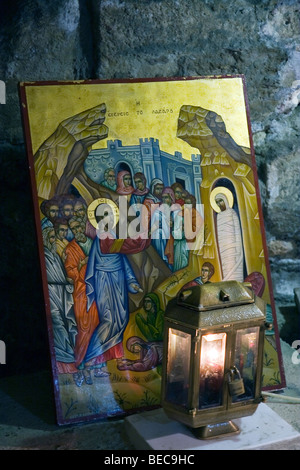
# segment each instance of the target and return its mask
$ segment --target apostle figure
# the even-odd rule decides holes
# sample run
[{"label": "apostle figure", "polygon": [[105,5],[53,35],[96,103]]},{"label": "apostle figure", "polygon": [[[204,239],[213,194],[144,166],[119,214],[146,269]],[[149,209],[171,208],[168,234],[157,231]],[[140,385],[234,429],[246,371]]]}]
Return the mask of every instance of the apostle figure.
[{"label": "apostle figure", "polygon": [[164,185],[162,180],[158,178],[154,178],[151,182],[150,186],[150,190],[147,194],[144,200],[144,204],[146,205],[149,210],[150,215],[151,217],[151,205],[154,204],[160,204],[162,201],[162,192],[164,188]]},{"label": "apostle figure", "polygon": [[128,198],[128,203],[134,190],[134,189],[132,185],[132,178],[130,172],[126,170],[123,170],[117,173],[117,188],[116,190],[119,195],[126,195]]},{"label": "apostle figure", "polygon": [[134,190],[131,197],[130,204],[141,204],[143,203],[146,196],[149,192],[149,188],[146,187],[147,183],[145,175],[141,172],[137,172],[134,176],[135,189]]},{"label": "apostle figure", "polygon": [[92,225],[88,219],[87,214],[87,204],[86,204],[84,199],[83,198],[79,198],[75,201],[74,206],[74,214],[78,217],[79,217],[85,222],[86,226],[85,233],[88,237],[92,239],[96,238],[96,229]]},{"label": "apostle figure", "polygon": [[[74,283],[74,290],[73,294],[74,300],[74,309],[78,332],[76,339],[74,353],[75,351],[75,364],[78,369],[83,370],[85,366],[84,360],[90,339],[99,321],[97,309],[94,303],[87,314],[87,302],[85,276],[90,249],[93,241],[85,235],[86,224],[81,218],[73,217],[68,222],[70,228],[74,236],[73,240],[69,243],[65,250],[66,257],[65,260],[65,267],[68,277],[72,279]],[[85,376],[87,383],[92,383],[88,374]]]},{"label": "apostle figure", "polygon": [[183,290],[189,289],[189,288],[194,286],[206,284],[211,282],[210,279],[213,275],[215,271],[214,266],[209,262],[204,262],[201,269],[201,276],[199,276],[195,278],[191,281],[184,285],[182,289]]},{"label": "apostle figure", "polygon": [[64,250],[68,244],[69,242],[66,238],[68,231],[68,220],[60,217],[55,220],[53,224],[55,232],[56,240],[55,238],[56,250],[57,252],[61,258],[62,258]]},{"label": "apostle figure", "polygon": [[184,188],[183,187],[180,183],[176,182],[172,184],[171,187],[173,189],[175,197],[175,202],[179,204],[181,207],[185,202],[183,196],[184,192]]},{"label": "apostle figure", "polygon": [[164,185],[162,180],[158,178],[154,178],[151,182],[149,191],[146,195],[143,202],[144,206],[147,208],[147,212],[148,224],[150,226],[151,219],[156,209],[158,208],[162,201],[162,192],[164,188]]},{"label": "apostle figure", "polygon": [[[160,256],[171,269],[172,260],[170,258],[173,254],[174,243],[169,240],[174,241],[171,232],[173,226],[174,214],[173,210],[174,208],[175,198],[173,190],[169,187],[166,187],[162,192],[162,203],[153,213],[151,221],[151,232],[152,244]],[[167,242],[170,247],[166,253]]]},{"label": "apostle figure", "polygon": [[59,198],[57,197],[53,197],[52,199],[43,201],[40,206],[40,209],[44,216],[41,221],[42,230],[47,227],[53,227],[53,224],[55,220],[59,215]]},{"label": "apostle figure", "polygon": [[[60,195],[60,217],[67,219],[69,221],[74,215],[74,208],[75,198],[73,195],[69,194],[64,194]],[[66,240],[70,241],[74,238],[74,234],[73,234],[71,229],[68,226],[68,231],[66,235]]]},{"label": "apostle figure", "polygon": [[77,332],[77,328],[73,308],[73,299],[72,294],[73,290],[73,286],[66,277],[66,273],[64,267],[60,258],[56,252],[55,233],[53,227],[46,227],[42,232],[49,294],[54,343],[55,356],[59,373],[72,373],[76,382],[78,370],[75,366],[74,348]]},{"label": "apostle figure", "polygon": [[105,170],[104,175],[104,180],[100,182],[101,185],[106,187],[116,192],[117,186],[115,174],[115,170],[113,168],[109,168]]}]

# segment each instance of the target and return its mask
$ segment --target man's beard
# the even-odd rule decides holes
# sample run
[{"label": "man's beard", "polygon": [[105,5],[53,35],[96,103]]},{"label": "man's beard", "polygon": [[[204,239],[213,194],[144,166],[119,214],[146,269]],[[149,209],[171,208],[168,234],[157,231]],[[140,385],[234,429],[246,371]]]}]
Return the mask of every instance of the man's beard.
[{"label": "man's beard", "polygon": [[78,232],[77,234],[76,232],[75,239],[78,242],[83,242],[83,244],[86,240],[86,236],[82,233]]},{"label": "man's beard", "polygon": [[46,246],[48,249],[52,254],[56,253],[56,244],[54,241],[51,245],[50,241],[47,241],[46,244]]}]

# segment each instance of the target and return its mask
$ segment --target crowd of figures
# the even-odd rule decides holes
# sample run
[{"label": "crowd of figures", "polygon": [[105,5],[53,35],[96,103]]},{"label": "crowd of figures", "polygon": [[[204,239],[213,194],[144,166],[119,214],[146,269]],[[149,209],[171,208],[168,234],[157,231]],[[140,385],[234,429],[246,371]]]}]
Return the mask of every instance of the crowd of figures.
[{"label": "crowd of figures", "polygon": [[[130,206],[141,204],[147,209],[147,213],[151,227],[151,242],[161,258],[173,272],[177,271],[188,266],[189,260],[189,242],[194,242],[196,231],[200,224],[200,215],[196,209],[196,200],[194,196],[184,189],[182,185],[177,181],[167,188],[161,179],[157,178],[153,179],[148,188],[145,175],[141,172],[135,173],[133,179],[129,171],[125,170],[118,172],[116,177],[113,168],[105,170],[104,179],[101,184],[122,196],[126,196]],[[188,210],[191,210],[190,223],[189,227],[185,227],[184,223]]]},{"label": "crowd of figures", "polygon": [[[161,179],[156,178],[152,180],[148,188],[145,176],[141,173],[136,173],[132,178],[129,171],[120,171],[116,177],[113,168],[105,171],[105,180],[100,184],[121,196],[126,196],[128,204],[141,204],[148,209],[151,237],[141,241],[125,239],[117,250],[110,251],[112,239],[108,238],[100,239],[95,228],[87,218],[87,203],[82,197],[71,194],[63,194],[42,202],[40,208],[43,215],[41,222],[51,311],[53,340],[58,373],[72,374],[75,384],[80,387],[83,383],[92,384],[95,377],[106,377],[110,374],[106,367],[108,361],[115,359],[119,370],[147,371],[156,367],[159,373],[162,359],[163,315],[158,296],[152,292],[145,293],[143,300],[143,309],[135,315],[136,328],[141,335],[127,338],[126,349],[138,357],[133,360],[125,357],[123,342],[124,332],[129,321],[129,295],[143,292],[126,255],[140,252],[152,244],[162,260],[170,269],[170,274],[189,265],[189,243],[194,239],[186,237],[184,227],[185,205],[192,209],[194,227],[197,214],[195,198],[178,183],[174,183],[171,187],[165,187]],[[187,288],[208,282],[214,274],[215,269],[212,263],[207,261],[202,264],[201,274],[182,288]],[[263,291],[264,279],[260,273],[253,273],[245,279],[254,283],[258,279]],[[166,211],[169,206],[172,210]]]},{"label": "crowd of figures", "polygon": [[[160,307],[158,296],[154,293],[146,293],[143,300],[143,312],[136,314],[136,324],[143,337],[135,336],[128,339],[126,346],[129,351],[139,356],[136,360],[126,359],[124,355],[123,342],[123,335],[129,320],[129,293],[136,294],[142,291],[126,255],[142,251],[151,243],[172,272],[187,266],[189,261],[189,240],[185,236],[183,225],[183,205],[189,204],[195,212],[195,198],[184,190],[178,182],[167,188],[160,179],[153,179],[148,189],[144,173],[136,173],[133,178],[129,171],[120,171],[116,177],[113,168],[105,171],[105,179],[101,185],[122,196],[126,196],[129,204],[143,204],[148,210],[152,236],[137,246],[136,241],[125,240],[118,252],[110,252],[110,240],[100,240],[95,227],[90,222],[87,216],[87,203],[82,197],[71,194],[62,194],[42,202],[40,208],[43,215],[41,222],[51,311],[53,339],[58,373],[71,373],[76,384],[80,387],[83,383],[92,384],[95,377],[107,377],[109,373],[106,367],[108,361],[116,359],[119,370],[131,370],[140,371],[149,370],[160,365],[162,357],[163,312]],[[172,207],[168,214],[164,211],[164,207]],[[150,209],[155,203],[155,211]]]}]

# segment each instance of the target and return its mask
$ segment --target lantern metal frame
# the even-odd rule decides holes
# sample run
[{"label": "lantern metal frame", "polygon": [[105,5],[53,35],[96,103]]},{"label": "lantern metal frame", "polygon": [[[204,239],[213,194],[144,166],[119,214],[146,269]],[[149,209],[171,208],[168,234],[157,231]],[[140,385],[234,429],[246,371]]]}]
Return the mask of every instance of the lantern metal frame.
[{"label": "lantern metal frame", "polygon": [[[265,322],[265,302],[254,295],[250,284],[233,281],[228,281],[193,287],[187,291],[181,292],[177,297],[169,302],[165,314],[164,344],[162,374],[161,404],[168,417],[181,422],[191,428],[199,438],[210,438],[239,432],[239,427],[230,420],[253,414],[262,400],[261,391],[261,386],[263,367],[263,357]],[[204,335],[226,333],[224,368],[221,405],[199,408],[200,368],[201,340]],[[227,377],[235,362],[235,350],[237,331],[258,327],[257,359],[253,397],[234,400],[230,394]],[[168,365],[168,349],[170,328],[191,335],[189,382],[187,402],[186,406],[170,401],[166,398]]]}]

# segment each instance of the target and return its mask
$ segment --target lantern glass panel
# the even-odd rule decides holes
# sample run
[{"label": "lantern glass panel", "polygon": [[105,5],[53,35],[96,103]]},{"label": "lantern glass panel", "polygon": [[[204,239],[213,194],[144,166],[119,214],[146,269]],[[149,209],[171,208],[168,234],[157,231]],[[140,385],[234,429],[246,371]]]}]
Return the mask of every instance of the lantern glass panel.
[{"label": "lantern glass panel", "polygon": [[220,406],[222,403],[224,375],[224,369],[226,346],[226,341],[227,333],[219,333],[217,334],[209,334],[202,336],[201,341],[200,372],[199,397],[199,408],[205,408],[215,406]]},{"label": "lantern glass panel", "polygon": [[239,371],[244,382],[245,390],[245,394],[233,397],[233,402],[254,398],[255,394],[256,375],[257,367],[259,335],[259,327],[252,327],[250,328],[238,330],[236,335],[235,352],[235,365]]},{"label": "lantern glass panel", "polygon": [[168,352],[167,372],[166,395],[166,399],[171,402],[184,406],[187,406],[188,400],[190,366],[191,335],[187,333],[171,328],[169,329]]}]

